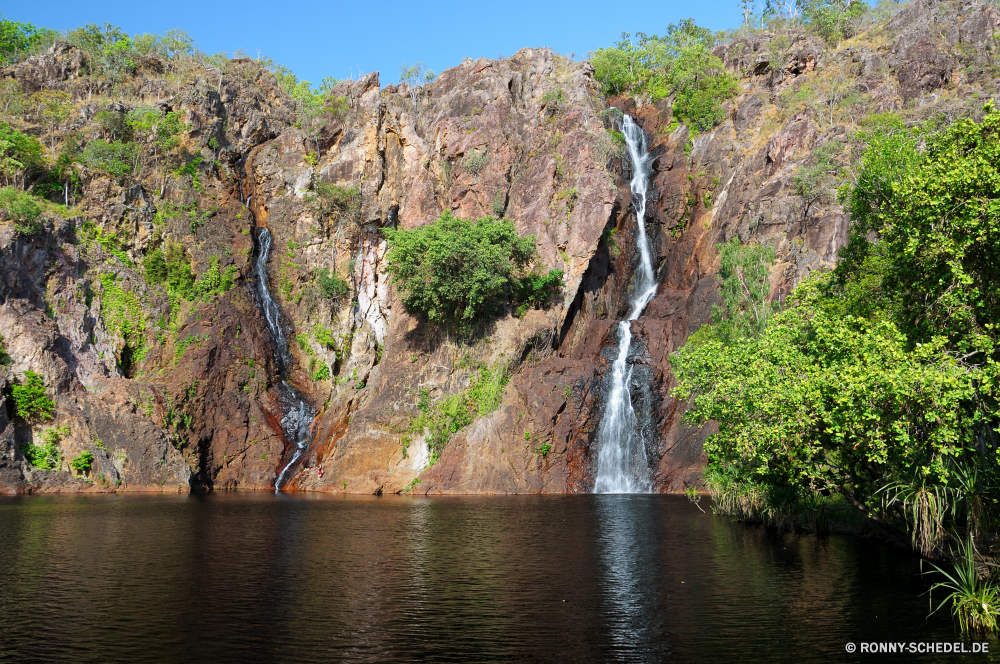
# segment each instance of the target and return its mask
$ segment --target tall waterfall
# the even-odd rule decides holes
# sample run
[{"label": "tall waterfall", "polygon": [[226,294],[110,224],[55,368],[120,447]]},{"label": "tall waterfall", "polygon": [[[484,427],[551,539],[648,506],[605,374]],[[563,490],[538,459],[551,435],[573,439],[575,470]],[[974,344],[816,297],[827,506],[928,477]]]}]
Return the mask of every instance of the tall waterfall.
[{"label": "tall waterfall", "polygon": [[654,273],[645,227],[647,196],[651,167],[644,131],[626,114],[621,125],[633,170],[630,185],[636,215],[637,233],[636,242],[640,260],[633,277],[629,318],[618,323],[619,344],[617,357],[612,368],[606,408],[598,432],[598,466],[595,493],[637,493],[650,491],[649,466],[643,439],[638,430],[638,421],[629,388],[634,368],[627,361],[632,339],[631,322],[639,317],[646,306],[656,293],[658,285]]},{"label": "tall waterfall", "polygon": [[258,251],[255,263],[256,289],[267,325],[277,346],[277,354],[280,382],[278,386],[279,400],[284,412],[281,422],[286,438],[293,441],[294,449],[292,456],[279,473],[275,483],[276,492],[286,483],[289,473],[308,448],[310,440],[310,424],[315,414],[298,393],[286,380],[286,371],[292,359],[282,324],[280,310],[269,289],[268,261],[272,246],[272,238],[268,228],[259,228],[257,235]]}]

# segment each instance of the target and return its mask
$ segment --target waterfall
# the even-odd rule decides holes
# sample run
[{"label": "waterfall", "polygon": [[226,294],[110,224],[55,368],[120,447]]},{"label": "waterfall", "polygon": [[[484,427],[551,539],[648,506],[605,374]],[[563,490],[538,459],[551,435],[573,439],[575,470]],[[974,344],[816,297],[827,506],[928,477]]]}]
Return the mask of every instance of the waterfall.
[{"label": "waterfall", "polygon": [[625,138],[632,168],[631,191],[636,217],[639,263],[633,275],[629,318],[618,323],[618,353],[612,367],[606,409],[598,430],[598,467],[595,488],[596,493],[637,493],[650,491],[649,467],[644,441],[638,430],[638,419],[632,403],[630,389],[633,367],[627,362],[632,339],[631,322],[639,317],[647,304],[656,295],[657,285],[645,228],[646,204],[651,167],[644,131],[626,114],[621,127]]},{"label": "waterfall", "polygon": [[258,251],[255,263],[256,288],[267,325],[277,346],[277,357],[280,381],[277,386],[281,405],[284,411],[281,424],[287,439],[294,441],[294,451],[291,458],[280,471],[275,483],[275,488],[278,492],[286,481],[289,473],[308,448],[310,441],[310,424],[315,414],[298,393],[286,380],[286,371],[292,360],[287,341],[281,321],[281,312],[270,292],[268,262],[272,246],[272,238],[268,228],[259,228],[257,235]]}]

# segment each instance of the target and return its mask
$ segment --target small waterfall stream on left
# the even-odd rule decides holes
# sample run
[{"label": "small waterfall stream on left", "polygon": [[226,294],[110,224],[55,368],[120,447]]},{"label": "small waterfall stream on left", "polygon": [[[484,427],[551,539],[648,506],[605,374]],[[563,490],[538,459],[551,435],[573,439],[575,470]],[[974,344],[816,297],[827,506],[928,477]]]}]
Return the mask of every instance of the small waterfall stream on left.
[{"label": "small waterfall stream on left", "polygon": [[311,438],[310,425],[316,414],[298,392],[286,381],[287,369],[293,360],[283,328],[280,309],[272,296],[269,286],[269,275],[268,264],[273,242],[269,229],[257,226],[255,218],[249,207],[253,194],[244,196],[243,183],[245,176],[243,163],[237,163],[240,174],[238,181],[240,199],[248,211],[253,227],[256,254],[254,266],[255,289],[265,321],[275,343],[279,375],[277,387],[279,403],[283,413],[280,423],[286,440],[292,441],[294,448],[291,457],[279,472],[275,482],[275,490],[280,493],[295,465],[308,449]]},{"label": "small waterfall stream on left", "polygon": [[286,437],[295,446],[292,456],[280,471],[275,482],[275,490],[279,492],[287,481],[289,473],[308,448],[310,441],[310,425],[315,415],[312,409],[292,386],[286,380],[287,369],[293,360],[283,328],[281,312],[270,291],[268,283],[269,279],[268,262],[272,246],[272,237],[268,228],[258,227],[256,231],[257,253],[255,261],[255,283],[261,309],[276,346],[277,352],[276,356],[280,380],[277,386],[279,398],[284,414],[281,420],[281,425]]}]

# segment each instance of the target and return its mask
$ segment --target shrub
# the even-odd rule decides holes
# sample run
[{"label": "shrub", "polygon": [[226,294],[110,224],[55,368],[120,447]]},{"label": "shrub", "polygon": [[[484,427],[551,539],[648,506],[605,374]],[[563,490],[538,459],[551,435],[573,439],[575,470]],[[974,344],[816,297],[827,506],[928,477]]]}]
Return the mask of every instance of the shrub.
[{"label": "shrub", "polygon": [[34,418],[45,419],[52,419],[55,403],[48,397],[42,376],[32,371],[26,371],[25,376],[25,382],[21,385],[15,385],[12,389],[12,393],[16,415],[26,420]]},{"label": "shrub", "polygon": [[673,111],[676,118],[698,131],[708,131],[726,117],[721,103],[734,96],[738,90],[737,81],[725,68],[721,60],[710,52],[715,41],[711,30],[697,26],[690,18],[670,26],[665,37],[650,36],[639,32],[634,43],[628,33],[623,33],[622,38],[614,47],[598,50],[590,55],[596,77],[605,95],[619,95],[646,96],[654,101],[676,93]]},{"label": "shrub", "polygon": [[463,165],[468,173],[474,176],[478,176],[488,161],[488,154],[485,148],[481,149],[473,147],[463,161]]},{"label": "shrub", "polygon": [[62,456],[60,447],[54,442],[47,442],[42,446],[38,446],[28,443],[24,444],[20,447],[20,451],[33,467],[46,470],[51,470],[58,469],[61,464]]},{"label": "shrub", "polygon": [[85,474],[89,472],[93,465],[94,457],[90,451],[83,451],[69,463],[72,468],[80,473]]},{"label": "shrub", "polygon": [[12,180],[16,181],[19,174],[23,175],[28,170],[42,167],[43,147],[37,138],[22,133],[5,122],[0,121],[0,173],[8,185]]},{"label": "shrub", "polygon": [[314,381],[328,380],[330,377],[330,370],[328,364],[325,362],[319,362],[319,366],[313,376]]},{"label": "shrub", "polygon": [[17,230],[22,233],[29,235],[39,232],[42,226],[40,218],[42,211],[31,195],[10,187],[5,187],[0,190],[0,210],[6,218],[14,222]]},{"label": "shrub", "polygon": [[219,268],[220,259],[217,255],[209,258],[210,267],[200,277],[195,284],[194,290],[196,295],[201,295],[207,298],[209,295],[220,295],[230,290],[235,285],[235,279],[238,269],[235,265],[229,265],[223,273]]},{"label": "shrub", "polygon": [[451,395],[432,405],[428,390],[421,390],[417,406],[421,414],[411,423],[407,438],[415,434],[427,434],[426,440],[431,456],[431,464],[436,461],[452,435],[472,422],[478,417],[482,417],[491,413],[499,407],[509,380],[509,376],[506,365],[502,363],[491,369],[482,365],[477,373],[472,376],[469,387],[457,394]]},{"label": "shrub", "polygon": [[133,291],[122,288],[117,282],[116,277],[113,273],[104,273],[99,276],[103,287],[101,311],[107,329],[120,335],[125,345],[121,354],[121,365],[124,372],[128,374],[134,361],[140,360],[144,354],[146,325],[144,309],[139,297]]},{"label": "shrub", "polygon": [[7,66],[38,45],[41,40],[42,32],[31,23],[17,22],[0,18],[0,65]]},{"label": "shrub", "polygon": [[476,221],[462,220],[446,212],[437,220],[429,225],[413,229],[384,229],[390,248],[387,255],[388,271],[394,278],[406,311],[411,314],[425,316],[429,322],[455,332],[466,332],[499,313],[511,301],[541,304],[552,290],[562,285],[562,272],[555,269],[542,278],[530,268],[536,256],[534,235],[519,237],[512,221],[485,217]]},{"label": "shrub", "polygon": [[348,188],[320,181],[316,181],[313,185],[314,193],[306,195],[306,199],[311,205],[314,211],[320,216],[335,214],[342,214],[350,212],[355,212],[360,209],[360,191],[354,187]]},{"label": "shrub", "polygon": [[110,142],[102,139],[97,139],[88,143],[84,151],[83,160],[88,166],[103,171],[109,175],[120,180],[131,174],[138,173],[142,156],[142,152],[139,145],[133,142],[115,141]]},{"label": "shrub", "polygon": [[331,299],[338,299],[344,296],[349,290],[349,284],[332,270],[329,271],[319,270],[316,273],[320,290],[325,297]]},{"label": "shrub", "polygon": [[165,286],[169,294],[181,297],[183,299],[193,299],[197,293],[195,286],[196,281],[186,249],[181,243],[172,242],[167,245],[165,252],[158,248],[146,256],[144,263],[147,278],[151,283]]},{"label": "shrub", "polygon": [[3,338],[2,334],[0,334],[0,366],[4,366],[12,364],[12,358],[6,351],[4,347]]}]

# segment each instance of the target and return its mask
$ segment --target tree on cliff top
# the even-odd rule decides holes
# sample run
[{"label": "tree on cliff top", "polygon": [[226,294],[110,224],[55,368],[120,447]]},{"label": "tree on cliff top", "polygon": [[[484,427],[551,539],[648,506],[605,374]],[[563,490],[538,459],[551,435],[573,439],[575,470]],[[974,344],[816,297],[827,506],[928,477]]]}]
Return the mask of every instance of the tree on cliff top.
[{"label": "tree on cliff top", "polygon": [[18,22],[7,20],[0,15],[0,65],[6,66],[36,47],[41,41],[44,31],[40,30],[30,23]]},{"label": "tree on cliff top", "polygon": [[635,41],[626,32],[614,47],[597,50],[589,55],[595,70],[595,75],[605,95],[627,95],[648,97],[653,101],[676,94],[673,110],[674,116],[697,131],[708,131],[726,117],[721,102],[733,97],[738,89],[736,80],[725,68],[721,60],[709,51],[716,42],[713,33],[708,29],[698,26],[689,18],[677,24],[670,25],[665,36],[661,37],[637,33]]},{"label": "tree on cliff top", "polygon": [[536,257],[535,236],[519,237],[512,221],[485,217],[473,221],[460,219],[446,211],[435,223],[413,229],[384,229],[389,244],[388,267],[408,313],[425,316],[428,321],[452,332],[467,333],[490,318],[499,314],[509,302],[520,303],[523,311],[530,305],[543,306],[562,285],[562,270],[550,270],[546,275],[532,268]]}]

